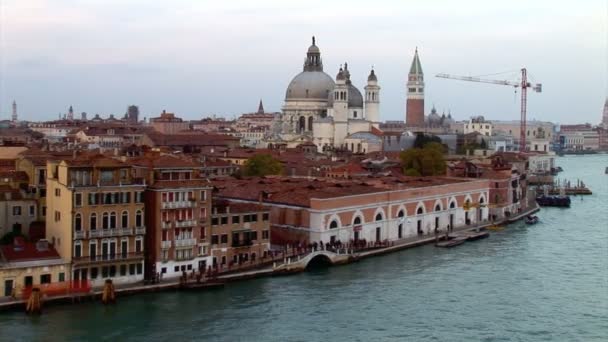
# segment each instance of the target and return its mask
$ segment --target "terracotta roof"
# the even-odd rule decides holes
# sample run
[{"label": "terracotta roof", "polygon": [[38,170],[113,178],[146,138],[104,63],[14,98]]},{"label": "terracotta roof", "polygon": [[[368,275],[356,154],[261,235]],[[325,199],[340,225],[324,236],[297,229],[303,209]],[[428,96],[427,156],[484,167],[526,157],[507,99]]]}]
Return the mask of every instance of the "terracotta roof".
[{"label": "terracotta roof", "polygon": [[57,259],[61,259],[59,255],[52,245],[49,244],[47,250],[37,250],[36,244],[28,242],[23,242],[17,250],[14,245],[8,245],[0,246],[0,250],[2,253],[6,261],[11,262],[29,261],[42,260]]},{"label": "terracotta roof", "polygon": [[156,169],[169,168],[173,169],[180,168],[201,168],[201,165],[193,162],[189,160],[177,156],[165,154],[162,154],[157,156],[148,156],[131,159],[130,158],[129,163],[136,166],[153,168]]},{"label": "terracotta roof", "polygon": [[224,146],[229,142],[237,142],[241,139],[232,136],[219,134],[199,133],[189,133],[169,134],[155,133],[157,132],[147,134],[148,138],[157,146],[183,146],[187,145],[198,146]]},{"label": "terracotta roof", "polygon": [[154,189],[177,188],[183,188],[206,187],[210,187],[213,185],[205,179],[192,179],[190,180],[158,180],[154,181],[154,184],[149,186],[149,188]]},{"label": "terracotta roof", "polygon": [[235,202],[219,199],[214,199],[212,205],[214,213],[221,214],[226,214],[229,207],[229,214],[237,213],[260,212],[269,212],[270,208],[269,207],[254,203],[249,203]]}]

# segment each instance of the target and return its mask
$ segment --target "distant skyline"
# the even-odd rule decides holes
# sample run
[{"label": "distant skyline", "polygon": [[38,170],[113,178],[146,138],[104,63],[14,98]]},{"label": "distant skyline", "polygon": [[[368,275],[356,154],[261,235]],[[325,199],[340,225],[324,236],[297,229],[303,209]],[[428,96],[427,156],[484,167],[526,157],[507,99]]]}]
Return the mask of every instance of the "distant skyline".
[{"label": "distant skyline", "polygon": [[608,90],[608,6],[606,0],[593,0],[577,3],[562,1],[411,1],[256,1],[234,0],[228,1],[82,0],[1,0],[0,5],[0,119],[10,119],[12,101],[18,102],[20,120],[53,120],[73,106],[77,118],[84,110],[90,119],[96,114],[122,116],[132,103],[140,107],[140,118],[158,116],[164,109],[186,119],[198,119],[211,115],[232,118],[242,113],[255,111],[261,98],[267,111],[280,111],[288,83],[300,71],[312,35],[316,36],[326,72],[334,78],[341,63],[348,62],[354,84],[362,90],[373,64],[381,89],[381,120],[404,120],[406,76],[416,47],[419,51],[426,82],[426,113],[435,105],[440,114],[449,111],[459,121],[479,114],[491,119],[515,120],[519,119],[519,94],[505,86],[447,80],[433,77],[438,73],[515,80],[521,67],[527,67],[533,83],[543,83],[543,94],[531,93],[528,98],[528,118],[563,123],[599,123]]}]

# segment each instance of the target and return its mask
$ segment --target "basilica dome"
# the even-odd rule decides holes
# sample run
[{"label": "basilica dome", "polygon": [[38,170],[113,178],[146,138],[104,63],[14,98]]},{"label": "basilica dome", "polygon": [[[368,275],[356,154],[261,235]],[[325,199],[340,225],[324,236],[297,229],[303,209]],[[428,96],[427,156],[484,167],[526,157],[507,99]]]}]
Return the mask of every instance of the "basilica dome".
[{"label": "basilica dome", "polygon": [[327,101],[334,88],[335,83],[329,75],[322,71],[303,71],[294,77],[287,88],[285,99],[288,100],[301,100],[299,99],[322,101]]}]

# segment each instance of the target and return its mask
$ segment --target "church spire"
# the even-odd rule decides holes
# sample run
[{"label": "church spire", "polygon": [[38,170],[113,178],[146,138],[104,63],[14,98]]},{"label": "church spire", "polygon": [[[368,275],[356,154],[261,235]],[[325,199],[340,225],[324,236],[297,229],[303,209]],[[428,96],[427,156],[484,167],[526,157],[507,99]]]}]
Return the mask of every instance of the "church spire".
[{"label": "church spire", "polygon": [[306,60],[305,61],[303,71],[323,71],[323,67],[321,58],[320,53],[320,49],[316,45],[316,40],[314,36],[312,38],[312,45],[308,48]]},{"label": "church spire", "polygon": [[[260,99],[257,113],[259,114],[263,114],[265,113],[262,101],[262,99]],[[313,38],[314,40],[314,37]]]},{"label": "church spire", "polygon": [[409,74],[410,73],[411,74],[422,75],[423,73],[419,57],[417,47],[416,48],[415,53],[411,66]]}]

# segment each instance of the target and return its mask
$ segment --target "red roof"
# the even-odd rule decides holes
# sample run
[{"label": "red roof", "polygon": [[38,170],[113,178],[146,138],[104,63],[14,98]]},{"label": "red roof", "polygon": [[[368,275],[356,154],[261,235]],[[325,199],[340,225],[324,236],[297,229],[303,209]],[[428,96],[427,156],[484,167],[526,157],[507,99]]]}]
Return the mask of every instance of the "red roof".
[{"label": "red roof", "polygon": [[15,245],[8,245],[0,246],[0,250],[6,261],[11,262],[28,261],[43,260],[56,259],[60,259],[59,255],[52,245],[49,244],[47,249],[41,250],[37,249],[36,244],[28,242],[23,242],[17,249]]}]

